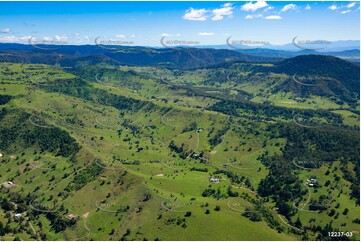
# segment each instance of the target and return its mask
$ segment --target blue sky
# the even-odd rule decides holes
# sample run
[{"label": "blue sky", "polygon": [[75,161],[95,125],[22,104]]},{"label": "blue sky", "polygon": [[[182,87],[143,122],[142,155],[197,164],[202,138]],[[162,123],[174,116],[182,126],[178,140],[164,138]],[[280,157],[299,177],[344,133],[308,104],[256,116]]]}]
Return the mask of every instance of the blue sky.
[{"label": "blue sky", "polygon": [[94,44],[94,40],[98,37],[98,41],[114,41],[113,43],[126,43],[134,45],[160,46],[160,40],[164,35],[166,40],[196,41],[202,45],[215,44],[224,44],[229,36],[235,39],[269,42],[273,44],[289,44],[296,35],[303,39],[314,40],[320,39],[329,41],[342,40],[358,40],[360,35],[360,3],[351,1],[343,2],[323,2],[249,1],[235,2],[231,1],[223,2],[216,1],[208,2],[191,2],[186,2],[0,2],[0,42],[10,42],[27,43],[31,36],[33,41],[52,43],[77,44]]}]

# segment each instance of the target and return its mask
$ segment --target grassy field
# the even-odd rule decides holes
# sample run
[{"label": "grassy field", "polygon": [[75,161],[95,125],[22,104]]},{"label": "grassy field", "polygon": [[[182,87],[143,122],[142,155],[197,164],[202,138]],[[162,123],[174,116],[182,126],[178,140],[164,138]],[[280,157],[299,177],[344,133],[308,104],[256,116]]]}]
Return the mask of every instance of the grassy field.
[{"label": "grassy field", "polygon": [[[61,93],[46,92],[40,87],[54,81],[73,79],[73,75],[45,65],[0,64],[0,89],[15,98],[0,108],[23,110],[31,115],[25,124],[30,127],[44,129],[58,128],[65,131],[81,146],[74,157],[57,156],[36,146],[23,147],[19,144],[14,144],[6,150],[0,150],[4,156],[0,158],[0,180],[4,189],[1,198],[8,197],[11,192],[25,196],[31,194],[36,196],[36,204],[46,205],[55,202],[56,206],[46,206],[50,209],[36,217],[23,213],[23,221],[16,221],[11,213],[10,226],[15,228],[24,227],[24,231],[16,235],[25,240],[35,240],[43,233],[48,240],[234,240],[300,240],[301,236],[293,231],[270,209],[280,224],[281,231],[271,228],[265,219],[255,222],[242,215],[242,206],[233,209],[228,205],[231,198],[239,204],[252,204],[249,198],[258,198],[256,192],[259,182],[266,177],[269,171],[259,158],[263,154],[281,154],[286,142],[282,139],[270,137],[267,132],[267,122],[256,122],[242,118],[235,120],[227,115],[203,109],[218,101],[208,97],[185,95],[185,90],[172,88],[153,79],[139,79],[140,87],[135,90],[125,84],[121,87],[92,82],[91,86],[116,95],[146,102],[140,109],[119,110],[109,105],[104,105]],[[351,222],[359,213],[359,208],[348,197],[350,184],[342,178],[339,170],[333,170],[338,166],[335,162],[328,177],[324,175],[328,167],[310,171],[298,171],[302,181],[313,175],[317,176],[321,184],[330,178],[333,191],[327,187],[311,190],[313,199],[327,193],[336,199],[329,205],[333,207],[338,203],[343,204],[335,210],[340,214],[337,220],[323,212],[317,215],[299,210],[292,219],[300,218],[303,224],[314,218],[313,224],[325,224],[332,220],[336,227],[342,227],[347,231],[353,231],[358,239],[359,225]],[[100,166],[103,170],[101,174],[92,178],[79,189],[63,194],[76,177],[92,166]],[[46,215],[56,210],[65,221],[70,213],[74,215],[76,223],[57,234]],[[210,182],[209,177],[219,169],[237,174],[249,180],[250,184],[233,184],[231,180],[221,173],[219,183]],[[187,73],[180,79],[172,80],[182,85],[191,78],[198,85],[206,71],[199,71],[194,73]],[[202,196],[203,191],[208,188],[217,189],[222,192],[222,197]],[[159,76],[158,70],[138,67],[131,69],[148,74],[152,71],[155,76]],[[337,112],[345,115],[345,123],[353,126],[355,119],[347,112]],[[240,193],[235,199],[227,195],[227,189]],[[0,208],[0,221],[4,223],[8,220],[5,213]],[[328,105],[327,100],[317,100],[315,105]],[[275,97],[274,102],[286,101],[288,97]],[[211,144],[210,139],[220,135],[219,141]],[[350,210],[348,215],[341,215],[346,206]],[[337,183],[332,178],[335,174],[341,178]],[[9,180],[14,186],[4,188]],[[267,207],[273,207],[273,202],[266,202]],[[127,71],[131,67],[122,67],[121,71]],[[5,78],[10,70],[12,78]],[[35,82],[27,80],[29,74]],[[5,125],[12,125],[9,120]],[[14,237],[10,233],[5,236]],[[335,107],[329,104],[328,108]]]}]

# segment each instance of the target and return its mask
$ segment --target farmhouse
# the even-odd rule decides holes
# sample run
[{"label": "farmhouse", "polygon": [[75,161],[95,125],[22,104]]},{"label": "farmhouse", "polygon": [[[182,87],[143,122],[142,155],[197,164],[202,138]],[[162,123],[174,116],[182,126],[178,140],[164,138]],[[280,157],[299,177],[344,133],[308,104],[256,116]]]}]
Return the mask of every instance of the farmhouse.
[{"label": "farmhouse", "polygon": [[195,158],[198,158],[199,156],[199,155],[195,153],[191,155]]},{"label": "farmhouse", "polygon": [[210,177],[209,180],[210,182],[215,183],[219,183],[219,179],[218,178]]},{"label": "farmhouse", "polygon": [[2,153],[0,153],[0,158],[4,156],[4,154]]},{"label": "farmhouse", "polygon": [[75,216],[77,215],[72,214],[68,214],[67,217],[69,220],[70,220],[77,217]]},{"label": "farmhouse", "polygon": [[20,219],[22,215],[23,214],[18,213],[13,216],[17,219]]},{"label": "farmhouse", "polygon": [[310,178],[312,179],[307,179],[306,184],[310,187],[314,187],[317,183],[317,179],[315,178]]}]

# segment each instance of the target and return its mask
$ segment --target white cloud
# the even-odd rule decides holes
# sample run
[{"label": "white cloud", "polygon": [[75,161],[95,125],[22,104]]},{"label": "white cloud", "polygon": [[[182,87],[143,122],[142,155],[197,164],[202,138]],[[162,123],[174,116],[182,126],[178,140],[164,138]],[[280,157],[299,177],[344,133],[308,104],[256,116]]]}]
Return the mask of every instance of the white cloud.
[{"label": "white cloud", "polygon": [[298,7],[294,4],[287,4],[289,5],[285,5],[281,10],[281,12],[285,12],[290,10],[294,10]]},{"label": "white cloud", "polygon": [[266,8],[262,11],[264,12],[268,12],[270,10],[274,9],[274,7],[270,6]]},{"label": "white cloud", "polygon": [[161,35],[162,37],[166,37],[171,36],[170,34],[166,33],[162,33]]},{"label": "white cloud", "polygon": [[307,6],[306,5],[305,10],[310,10],[311,8],[311,7],[308,3]]},{"label": "white cloud", "polygon": [[356,2],[351,2],[353,3],[350,3],[345,7],[349,8],[353,8],[355,6]]},{"label": "white cloud", "polygon": [[62,36],[56,35],[55,38],[55,40],[60,41],[67,41],[68,39],[68,37],[66,36]]},{"label": "white cloud", "polygon": [[50,37],[43,37],[43,40],[48,41],[52,41],[54,39]]},{"label": "white cloud", "polygon": [[282,17],[278,15],[269,15],[271,16],[266,16],[265,19],[273,20],[277,20],[282,19]]},{"label": "white cloud", "polygon": [[245,4],[241,7],[241,10],[245,11],[249,12],[247,11],[251,11],[253,12],[257,10],[268,6],[268,5],[265,0],[260,0],[254,3],[250,2],[249,2]]},{"label": "white cloud", "polygon": [[126,38],[128,36],[121,34],[115,36],[118,38]]},{"label": "white cloud", "polygon": [[339,8],[334,4],[330,6],[329,9],[332,10],[336,10]]},{"label": "white cloud", "polygon": [[11,29],[10,28],[6,28],[1,31],[3,33],[10,33],[11,31]]},{"label": "white cloud", "polygon": [[248,15],[244,18],[247,19],[260,18],[264,15],[260,14],[254,14],[252,15]]},{"label": "white cloud", "polygon": [[210,36],[214,35],[214,33],[208,32],[202,32],[198,33],[198,35],[203,36]]},{"label": "white cloud", "polygon": [[27,43],[32,36],[22,36],[18,38],[20,42],[24,42],[25,40]]},{"label": "white cloud", "polygon": [[221,20],[225,17],[223,16],[231,16],[233,14],[233,10],[234,8],[231,3],[227,3],[223,5],[222,8],[219,8],[212,10],[213,15],[212,20],[217,21],[217,20]]},{"label": "white cloud", "polygon": [[20,43],[18,42],[23,43],[28,42],[31,37],[32,36],[23,36],[19,37],[15,36],[0,36],[0,43]]},{"label": "white cloud", "polygon": [[183,17],[183,19],[187,20],[198,21],[205,21],[207,19],[206,15],[208,11],[205,9],[195,9],[191,8],[187,10]]},{"label": "white cloud", "polygon": [[349,4],[345,5],[341,5],[337,6],[336,4],[331,5],[331,6],[327,8],[334,11],[336,10],[340,10],[345,9],[347,10],[341,11],[336,11],[342,14],[346,14],[351,12],[351,8],[353,8],[356,4],[356,2],[350,2]]}]

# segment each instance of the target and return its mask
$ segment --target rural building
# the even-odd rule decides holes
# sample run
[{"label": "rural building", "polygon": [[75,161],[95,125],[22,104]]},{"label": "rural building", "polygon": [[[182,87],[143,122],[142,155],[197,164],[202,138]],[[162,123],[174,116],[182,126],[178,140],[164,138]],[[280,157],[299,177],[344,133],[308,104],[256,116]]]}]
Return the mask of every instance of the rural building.
[{"label": "rural building", "polygon": [[317,179],[315,178],[310,178],[312,179],[307,179],[306,181],[306,185],[308,185],[310,187],[314,187],[317,183]]},{"label": "rural building", "polygon": [[67,217],[69,220],[77,217],[75,216],[77,215],[72,214],[68,214],[70,215],[67,215]]},{"label": "rural building", "polygon": [[219,183],[219,179],[218,178],[210,177],[209,180],[210,182],[215,183]]}]

